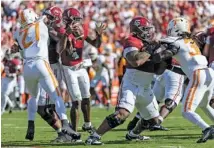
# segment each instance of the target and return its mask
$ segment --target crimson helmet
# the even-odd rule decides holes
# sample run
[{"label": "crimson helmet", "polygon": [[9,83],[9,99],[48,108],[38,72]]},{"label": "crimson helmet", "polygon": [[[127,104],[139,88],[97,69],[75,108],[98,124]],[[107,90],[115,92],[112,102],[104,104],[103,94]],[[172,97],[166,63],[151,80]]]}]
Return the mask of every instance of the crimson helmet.
[{"label": "crimson helmet", "polygon": [[63,16],[63,21],[67,24],[68,23],[81,22],[81,21],[83,18],[81,14],[77,9],[73,8],[69,8],[65,10],[64,9]]},{"label": "crimson helmet", "polygon": [[194,40],[199,47],[201,51],[203,50],[206,43],[207,34],[206,33],[201,31],[202,32],[198,32],[192,35],[193,40]]},{"label": "crimson helmet", "polygon": [[43,13],[43,15],[46,15],[48,19],[51,23],[56,23],[57,24],[61,22],[62,16],[62,12],[61,8],[54,6],[47,8]]},{"label": "crimson helmet", "polygon": [[150,21],[147,18],[143,17],[139,17],[141,16],[133,18],[129,25],[130,25],[130,32],[136,37],[142,40],[148,41],[153,39],[154,35],[154,27]]}]

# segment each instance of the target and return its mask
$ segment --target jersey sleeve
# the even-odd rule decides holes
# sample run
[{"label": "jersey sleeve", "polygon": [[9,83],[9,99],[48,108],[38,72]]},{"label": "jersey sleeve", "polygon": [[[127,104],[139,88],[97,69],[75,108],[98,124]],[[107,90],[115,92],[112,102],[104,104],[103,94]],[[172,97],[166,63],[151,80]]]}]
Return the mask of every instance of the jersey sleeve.
[{"label": "jersey sleeve", "polygon": [[128,47],[124,49],[123,53],[123,57],[126,58],[127,54],[130,52],[134,51],[138,51],[138,48],[134,47]]},{"label": "jersey sleeve", "polygon": [[105,63],[105,60],[106,62],[105,56],[101,55],[98,57],[98,64],[100,64],[100,65],[104,63]]}]

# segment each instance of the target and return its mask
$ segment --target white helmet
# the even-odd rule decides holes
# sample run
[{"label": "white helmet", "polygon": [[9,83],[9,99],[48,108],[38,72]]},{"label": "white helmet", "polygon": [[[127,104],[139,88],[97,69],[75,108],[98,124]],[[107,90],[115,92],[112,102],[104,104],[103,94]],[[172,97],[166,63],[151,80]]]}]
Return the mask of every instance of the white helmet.
[{"label": "white helmet", "polygon": [[108,54],[112,52],[113,48],[111,44],[109,43],[108,45],[107,43],[104,47],[104,51],[106,51],[104,52]]},{"label": "white helmet", "polygon": [[182,17],[177,17],[179,18],[175,18],[170,21],[167,28],[167,35],[169,36],[173,36],[175,37],[180,35],[184,33],[190,33],[190,26],[189,22],[186,18]]},{"label": "white helmet", "polygon": [[23,9],[25,10],[21,11],[19,18],[19,21],[21,25],[21,28],[23,28],[27,25],[33,23],[38,19],[38,15],[35,13],[33,9]]},{"label": "white helmet", "polygon": [[92,61],[96,60],[98,56],[98,52],[96,48],[92,46],[90,49],[89,53],[88,53],[90,58],[91,58]]}]

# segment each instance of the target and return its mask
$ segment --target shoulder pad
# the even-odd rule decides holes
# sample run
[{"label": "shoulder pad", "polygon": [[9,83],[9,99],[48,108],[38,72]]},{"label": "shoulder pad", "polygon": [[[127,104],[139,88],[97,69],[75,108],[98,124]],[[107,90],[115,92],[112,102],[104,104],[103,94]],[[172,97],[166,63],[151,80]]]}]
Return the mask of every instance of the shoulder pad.
[{"label": "shoulder pad", "polygon": [[124,44],[124,48],[132,47],[136,47],[136,48],[140,49],[144,46],[143,45],[142,41],[132,36],[129,36],[129,37],[125,39]]}]

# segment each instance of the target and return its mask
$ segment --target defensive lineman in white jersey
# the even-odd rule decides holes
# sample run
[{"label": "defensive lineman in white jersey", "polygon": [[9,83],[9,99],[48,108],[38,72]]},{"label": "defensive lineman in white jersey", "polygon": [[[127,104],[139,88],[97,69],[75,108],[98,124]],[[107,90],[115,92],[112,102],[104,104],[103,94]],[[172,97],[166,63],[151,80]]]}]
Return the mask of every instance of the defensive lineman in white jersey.
[{"label": "defensive lineman in white jersey", "polygon": [[22,54],[24,59],[24,78],[28,89],[32,97],[29,101],[32,101],[28,107],[28,128],[27,132],[26,139],[33,140],[34,136],[34,122],[35,116],[37,109],[37,103],[36,99],[39,94],[39,88],[38,90],[39,83],[43,89],[47,92],[50,97],[55,103],[57,112],[62,122],[62,130],[70,135],[74,139],[78,138],[79,140],[80,135],[72,130],[69,126],[66,113],[65,107],[58,87],[58,83],[50,67],[48,60],[48,42],[49,38],[47,26],[44,24],[43,19],[38,19],[38,15],[31,9],[24,9],[20,14],[20,19],[21,28],[15,32],[14,37],[17,43],[13,47],[13,49],[21,49]]},{"label": "defensive lineman in white jersey", "polygon": [[179,62],[183,71],[187,76],[190,80],[185,92],[182,104],[183,104],[182,110],[182,114],[184,118],[185,118],[191,122],[202,128],[202,132],[203,134],[201,138],[196,142],[198,143],[205,142],[209,139],[214,138],[214,127],[208,125],[195,111],[198,106],[202,108],[211,120],[214,121],[214,110],[209,105],[210,100],[213,92],[214,84],[214,71],[210,68],[206,67],[208,63],[205,56],[201,55],[199,48],[196,43],[192,39],[190,33],[190,29],[189,22],[184,18],[180,17],[174,19],[169,22],[167,31],[168,37],[164,39],[160,40],[160,41],[166,49],[162,53],[157,54],[153,57],[153,61],[157,62],[172,56]]}]

